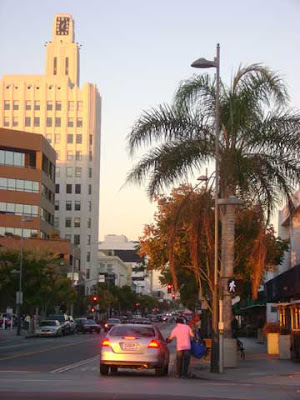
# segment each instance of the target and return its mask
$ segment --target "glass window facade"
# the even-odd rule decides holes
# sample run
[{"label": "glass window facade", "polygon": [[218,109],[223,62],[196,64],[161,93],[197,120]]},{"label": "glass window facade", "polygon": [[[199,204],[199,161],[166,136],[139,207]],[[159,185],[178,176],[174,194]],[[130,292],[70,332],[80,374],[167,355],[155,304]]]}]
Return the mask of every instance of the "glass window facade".
[{"label": "glass window facade", "polygon": [[38,215],[39,207],[35,205],[29,205],[16,203],[12,203],[0,202],[0,214],[24,215],[28,216],[37,217]]},{"label": "glass window facade", "polygon": [[25,167],[25,153],[9,151],[5,150],[0,150],[0,164],[3,165],[8,165],[12,166]]},{"label": "glass window facade", "polygon": [[[17,228],[5,227],[0,226],[0,235],[4,236],[7,234],[11,234],[21,236],[21,228]],[[23,229],[23,236],[24,238],[29,237],[37,237],[38,235],[38,231],[35,229]]]},{"label": "glass window facade", "polygon": [[22,180],[6,178],[0,177],[0,189],[4,190],[23,191],[27,192],[38,193],[39,191],[39,182],[33,181]]}]

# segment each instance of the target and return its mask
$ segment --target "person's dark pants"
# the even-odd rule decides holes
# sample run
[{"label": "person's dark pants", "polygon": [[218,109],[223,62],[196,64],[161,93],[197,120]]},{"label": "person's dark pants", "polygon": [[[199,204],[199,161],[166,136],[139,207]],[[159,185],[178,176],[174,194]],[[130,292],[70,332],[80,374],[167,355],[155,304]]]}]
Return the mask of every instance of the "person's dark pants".
[{"label": "person's dark pants", "polygon": [[190,360],[190,350],[179,350],[181,351],[177,351],[177,371],[176,376],[179,377],[183,376],[186,377],[188,376],[188,372]]}]

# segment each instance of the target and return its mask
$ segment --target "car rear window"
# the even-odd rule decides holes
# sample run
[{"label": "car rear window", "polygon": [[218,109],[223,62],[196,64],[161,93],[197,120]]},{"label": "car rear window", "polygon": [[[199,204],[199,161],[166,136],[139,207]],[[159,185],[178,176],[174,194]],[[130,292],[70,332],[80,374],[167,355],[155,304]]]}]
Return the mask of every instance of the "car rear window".
[{"label": "car rear window", "polygon": [[123,325],[125,326],[117,326],[112,328],[109,334],[111,336],[126,336],[145,337],[154,337],[155,335],[155,330],[151,327],[138,327],[133,326],[133,327]]},{"label": "car rear window", "polygon": [[56,326],[56,322],[54,321],[42,321],[40,324],[40,326]]}]

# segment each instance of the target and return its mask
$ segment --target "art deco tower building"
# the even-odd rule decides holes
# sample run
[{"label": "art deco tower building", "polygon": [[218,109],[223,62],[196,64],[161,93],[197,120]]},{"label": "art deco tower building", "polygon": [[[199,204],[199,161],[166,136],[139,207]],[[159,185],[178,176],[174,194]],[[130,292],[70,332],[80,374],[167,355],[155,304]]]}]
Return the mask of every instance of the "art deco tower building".
[{"label": "art deco tower building", "polygon": [[101,99],[95,84],[86,83],[79,87],[79,47],[74,38],[74,21],[70,14],[59,14],[55,16],[52,31],[52,41],[46,43],[46,64],[45,75],[4,75],[0,83],[0,126],[11,129],[43,134],[55,149],[57,154],[56,169],[55,226],[59,231],[62,238],[66,238],[80,247],[81,257],[81,270],[85,276],[86,294],[98,280],[97,260],[98,225],[99,217],[100,141],[101,109]]}]

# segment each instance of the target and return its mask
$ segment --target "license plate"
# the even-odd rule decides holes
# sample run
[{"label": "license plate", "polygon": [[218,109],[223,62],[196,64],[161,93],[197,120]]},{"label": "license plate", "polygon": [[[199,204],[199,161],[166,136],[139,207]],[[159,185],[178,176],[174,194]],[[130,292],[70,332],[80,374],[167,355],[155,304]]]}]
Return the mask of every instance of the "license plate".
[{"label": "license plate", "polygon": [[136,343],[122,343],[121,348],[124,350],[130,351],[134,351],[137,350],[137,346]]}]

